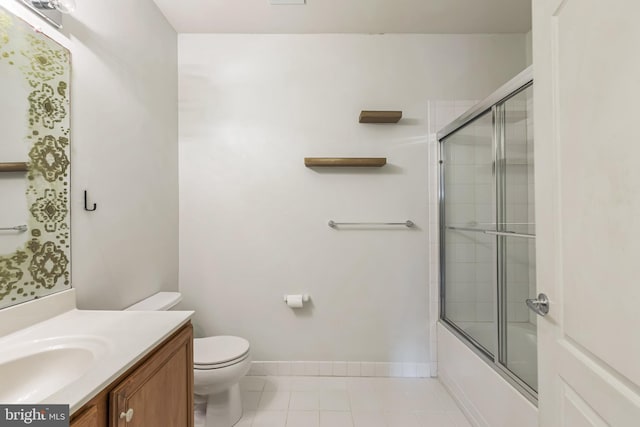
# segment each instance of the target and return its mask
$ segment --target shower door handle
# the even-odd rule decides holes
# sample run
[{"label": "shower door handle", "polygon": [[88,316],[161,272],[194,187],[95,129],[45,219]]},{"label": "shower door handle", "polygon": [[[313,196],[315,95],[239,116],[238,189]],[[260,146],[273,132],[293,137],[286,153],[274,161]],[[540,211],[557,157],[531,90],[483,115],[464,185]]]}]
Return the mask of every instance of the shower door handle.
[{"label": "shower door handle", "polygon": [[529,308],[537,314],[543,317],[547,315],[549,311],[549,299],[544,293],[540,293],[536,299],[526,299],[526,303]]}]

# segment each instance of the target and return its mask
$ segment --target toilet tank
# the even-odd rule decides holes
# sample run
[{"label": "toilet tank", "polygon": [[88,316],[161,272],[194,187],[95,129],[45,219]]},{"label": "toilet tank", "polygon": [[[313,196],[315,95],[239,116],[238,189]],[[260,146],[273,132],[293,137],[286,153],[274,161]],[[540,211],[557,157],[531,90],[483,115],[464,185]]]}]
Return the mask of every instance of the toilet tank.
[{"label": "toilet tank", "polygon": [[127,308],[124,310],[131,311],[165,311],[170,309],[179,303],[182,299],[181,293],[177,292],[159,292],[147,298],[146,298]]}]

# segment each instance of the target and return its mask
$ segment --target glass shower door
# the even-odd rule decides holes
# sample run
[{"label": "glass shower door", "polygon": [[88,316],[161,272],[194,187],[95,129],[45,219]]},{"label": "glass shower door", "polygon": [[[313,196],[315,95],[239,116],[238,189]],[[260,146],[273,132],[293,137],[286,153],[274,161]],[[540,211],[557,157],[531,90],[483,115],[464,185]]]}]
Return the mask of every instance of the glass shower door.
[{"label": "glass shower door", "polygon": [[440,178],[441,317],[444,324],[485,359],[529,399],[535,401],[537,394],[537,351],[536,316],[527,307],[526,300],[536,296],[535,263],[534,173],[533,150],[532,84],[530,80],[517,86],[508,86],[510,91],[490,96],[439,133],[440,149]]},{"label": "glass shower door", "polygon": [[504,252],[500,269],[505,278],[501,281],[503,316],[500,326],[503,341],[500,362],[530,387],[537,391],[537,363],[536,316],[526,305],[526,298],[535,298],[536,292],[535,269],[535,244],[533,134],[532,110],[533,104],[533,88],[529,87],[505,101],[498,109],[498,114],[503,117],[503,143],[501,147],[503,162],[503,174],[502,189],[499,202],[498,229],[505,233],[498,240],[499,251]]},{"label": "glass shower door", "polygon": [[448,319],[487,353],[492,356],[497,353],[496,326],[495,266],[496,238],[481,231],[487,228],[495,229],[495,213],[493,123],[493,114],[489,111],[473,122],[448,136],[443,146],[442,161],[446,191],[443,216],[445,225],[442,236],[444,241],[446,265],[444,269],[444,311]]}]

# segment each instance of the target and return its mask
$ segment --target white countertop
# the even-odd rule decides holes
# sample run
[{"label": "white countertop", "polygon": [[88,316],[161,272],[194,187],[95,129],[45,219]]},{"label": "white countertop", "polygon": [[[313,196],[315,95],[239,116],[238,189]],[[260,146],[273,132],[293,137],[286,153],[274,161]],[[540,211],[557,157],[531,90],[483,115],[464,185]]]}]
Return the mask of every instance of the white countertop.
[{"label": "white countertop", "polygon": [[66,340],[85,339],[96,344],[95,358],[88,369],[77,379],[38,402],[23,402],[34,403],[69,404],[71,415],[73,413],[145,356],[159,344],[189,321],[194,312],[190,311],[107,311],[79,310],[74,308],[39,322],[8,333],[0,337],[0,353],[9,354],[11,350],[29,343],[35,343],[55,339]]}]

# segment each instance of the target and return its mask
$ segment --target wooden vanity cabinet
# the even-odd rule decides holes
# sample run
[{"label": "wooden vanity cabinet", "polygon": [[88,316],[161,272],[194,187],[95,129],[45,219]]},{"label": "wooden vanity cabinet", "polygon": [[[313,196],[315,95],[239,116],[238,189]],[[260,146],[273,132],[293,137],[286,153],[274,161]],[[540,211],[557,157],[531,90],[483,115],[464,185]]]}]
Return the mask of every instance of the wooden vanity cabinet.
[{"label": "wooden vanity cabinet", "polygon": [[184,332],[158,350],[149,360],[133,372],[110,392],[110,414],[111,420],[110,427],[125,427],[164,426],[168,427],[179,426],[192,426],[193,422],[193,391],[192,380],[193,374],[192,335],[190,330]]},{"label": "wooden vanity cabinet", "polygon": [[70,424],[71,427],[95,427],[103,425],[97,421],[99,420],[98,408],[96,405],[92,405],[86,409],[86,407],[79,411],[77,416],[72,417],[72,420]]},{"label": "wooden vanity cabinet", "polygon": [[193,427],[193,334],[190,322],[169,338],[148,356],[125,373],[73,415],[70,427]]}]

